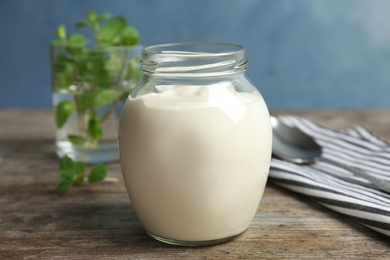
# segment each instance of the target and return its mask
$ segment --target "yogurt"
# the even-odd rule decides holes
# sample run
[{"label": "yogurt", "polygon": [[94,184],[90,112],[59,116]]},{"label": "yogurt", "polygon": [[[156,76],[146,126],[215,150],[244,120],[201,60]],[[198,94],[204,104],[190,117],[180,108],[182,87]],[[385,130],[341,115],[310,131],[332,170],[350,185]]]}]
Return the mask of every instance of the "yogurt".
[{"label": "yogurt", "polygon": [[268,175],[271,155],[272,135],[269,113],[264,101],[257,91],[250,93],[236,92],[233,87],[223,83],[212,86],[158,86],[159,93],[151,93],[128,99],[123,109],[119,132],[120,156],[122,171],[131,202],[140,221],[149,234],[167,239],[181,241],[211,241],[235,236],[246,230],[254,217],[263,194]]}]

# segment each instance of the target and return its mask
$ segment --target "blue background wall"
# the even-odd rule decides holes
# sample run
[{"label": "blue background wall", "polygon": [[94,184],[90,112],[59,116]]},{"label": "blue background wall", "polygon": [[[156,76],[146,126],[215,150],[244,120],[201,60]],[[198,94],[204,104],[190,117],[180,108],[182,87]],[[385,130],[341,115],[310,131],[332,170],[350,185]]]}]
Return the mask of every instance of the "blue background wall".
[{"label": "blue background wall", "polygon": [[82,0],[0,0],[0,107],[51,107],[50,69],[49,65],[48,44],[54,37],[53,32],[58,24],[65,23],[69,29],[76,21],[81,20],[86,10],[92,10],[126,16],[131,24],[139,29],[143,45],[184,41],[222,41],[242,44],[247,47],[247,55],[250,60],[249,77],[262,93],[270,108],[390,108],[390,1],[384,0],[194,0]]}]

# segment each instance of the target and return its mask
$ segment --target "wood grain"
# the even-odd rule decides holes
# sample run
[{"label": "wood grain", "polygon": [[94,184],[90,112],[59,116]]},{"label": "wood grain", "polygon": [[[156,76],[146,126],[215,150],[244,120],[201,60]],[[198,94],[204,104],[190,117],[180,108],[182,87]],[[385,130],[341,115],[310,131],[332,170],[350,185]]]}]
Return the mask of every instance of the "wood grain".
[{"label": "wood grain", "polygon": [[[388,259],[390,255],[390,246],[389,239],[319,205],[307,200],[303,197],[268,183],[261,205],[249,229],[240,237],[230,242],[216,246],[196,248],[186,248],[166,245],[152,239],[146,235],[137,219],[127,195],[118,163],[109,164],[110,176],[120,179],[117,183],[108,182],[71,188],[67,195],[61,197],[54,194],[58,182],[56,178],[57,164],[54,148],[54,125],[51,111],[39,110],[0,110],[0,259],[247,259]],[[321,125],[336,129],[340,129],[362,123],[386,140],[390,140],[390,111],[378,111],[273,111],[273,115],[286,114],[296,114],[312,120]]]}]

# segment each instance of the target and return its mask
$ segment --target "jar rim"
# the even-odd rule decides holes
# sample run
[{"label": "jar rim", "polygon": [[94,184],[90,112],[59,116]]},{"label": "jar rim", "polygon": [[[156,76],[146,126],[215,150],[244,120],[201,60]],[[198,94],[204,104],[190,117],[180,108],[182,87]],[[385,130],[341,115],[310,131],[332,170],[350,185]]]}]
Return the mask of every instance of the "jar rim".
[{"label": "jar rim", "polygon": [[243,45],[219,42],[180,42],[176,43],[169,43],[154,45],[144,48],[142,52],[141,64],[141,68],[144,74],[156,76],[194,77],[195,73],[197,77],[201,77],[234,74],[244,71],[247,67],[248,62],[245,56],[245,49]]},{"label": "jar rim", "polygon": [[[235,53],[244,52],[246,48],[242,45],[222,42],[179,42],[175,43],[167,43],[154,45],[143,48],[143,53],[147,54],[170,55],[182,55],[189,56],[187,55],[208,56],[218,56],[231,55]],[[211,48],[208,52],[192,51],[168,50],[173,47],[178,49],[182,48],[195,47],[200,47],[198,48],[207,47],[205,48],[211,47],[226,48],[232,48],[229,50],[223,51],[214,51],[213,52]]]}]

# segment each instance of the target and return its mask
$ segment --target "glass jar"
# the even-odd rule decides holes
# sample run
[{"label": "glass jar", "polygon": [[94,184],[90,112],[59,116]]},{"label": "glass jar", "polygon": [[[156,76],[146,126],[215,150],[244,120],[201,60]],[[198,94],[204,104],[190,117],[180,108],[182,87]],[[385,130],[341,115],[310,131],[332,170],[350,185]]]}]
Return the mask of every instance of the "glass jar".
[{"label": "glass jar", "polygon": [[148,234],[158,240],[170,244],[196,246],[216,244],[231,240],[245,231],[250,224],[258,208],[268,176],[271,154],[272,134],[268,109],[261,95],[245,76],[248,62],[245,56],[245,49],[239,45],[219,43],[176,43],[148,47],[143,50],[141,61],[142,80],[131,93],[124,106],[120,120],[119,133],[120,159],[123,174],[128,193],[136,214]]},{"label": "glass jar", "polygon": [[121,46],[105,48],[97,48],[93,47],[76,51],[70,47],[56,46],[50,46],[52,74],[52,96],[56,129],[56,152],[59,157],[68,156],[74,160],[90,163],[111,162],[119,160],[117,136],[120,113],[124,102],[132,89],[140,79],[138,63],[142,47],[140,44],[133,46]]}]

